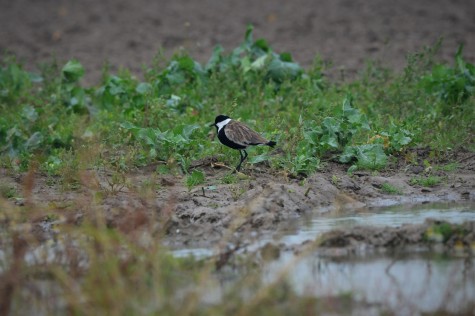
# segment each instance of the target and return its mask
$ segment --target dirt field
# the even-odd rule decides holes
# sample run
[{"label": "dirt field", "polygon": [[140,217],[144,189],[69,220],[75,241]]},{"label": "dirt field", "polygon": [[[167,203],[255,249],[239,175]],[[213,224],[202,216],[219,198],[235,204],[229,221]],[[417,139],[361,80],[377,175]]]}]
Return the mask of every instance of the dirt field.
[{"label": "dirt field", "polygon": [[433,45],[439,37],[445,38],[440,57],[451,61],[459,43],[465,44],[465,56],[468,62],[475,62],[475,2],[468,0],[451,1],[447,0],[394,1],[370,0],[332,0],[314,1],[310,0],[278,1],[225,0],[221,1],[205,0],[201,1],[179,0],[175,1],[125,0],[92,1],[50,0],[43,1],[27,0],[4,1],[0,2],[0,51],[10,51],[22,59],[30,68],[38,63],[50,60],[54,57],[61,61],[76,58],[86,67],[86,83],[97,83],[103,63],[109,61],[112,72],[123,66],[139,76],[143,64],[149,65],[160,48],[168,56],[178,49],[183,48],[189,51],[193,57],[202,62],[208,59],[214,46],[218,43],[231,50],[242,41],[247,24],[255,25],[255,36],[267,39],[271,46],[279,52],[287,51],[293,54],[295,60],[305,66],[309,66],[317,54],[334,63],[334,72],[338,74],[343,70],[350,75],[361,69],[367,59],[382,60],[384,64],[400,69],[405,66],[405,54],[419,50],[425,45]]}]

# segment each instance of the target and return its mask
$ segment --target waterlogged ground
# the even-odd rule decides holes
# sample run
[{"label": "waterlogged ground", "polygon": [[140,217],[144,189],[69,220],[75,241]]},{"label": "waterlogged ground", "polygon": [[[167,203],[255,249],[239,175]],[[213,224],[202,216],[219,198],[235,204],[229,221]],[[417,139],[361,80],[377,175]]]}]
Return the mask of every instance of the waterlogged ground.
[{"label": "waterlogged ground", "polygon": [[[272,171],[264,164],[246,165],[243,174],[235,177],[232,183],[222,183],[231,172],[214,158],[192,164],[207,175],[204,183],[190,188],[185,185],[185,176],[158,173],[156,165],[125,174],[118,185],[115,173],[102,170],[80,171],[76,183],[64,183],[64,178],[51,177],[39,172],[16,174],[10,170],[1,170],[2,190],[8,189],[13,196],[2,200],[2,208],[18,214],[28,212],[28,220],[9,221],[10,231],[33,235],[39,243],[25,253],[25,263],[35,265],[70,262],[68,246],[75,245],[75,237],[69,235],[70,227],[104,220],[108,227],[115,228],[145,246],[162,242],[176,258],[192,256],[201,260],[215,258],[217,270],[205,285],[206,291],[201,292],[200,301],[207,304],[221,304],[226,288],[234,286],[243,276],[239,257],[259,267],[263,284],[285,280],[296,297],[311,297],[324,302],[323,310],[340,312],[351,311],[368,315],[388,311],[404,314],[441,311],[463,313],[471,310],[475,304],[474,260],[475,246],[475,157],[469,152],[459,151],[440,159],[440,165],[423,166],[427,151],[418,150],[418,164],[400,159],[384,172],[358,171],[353,174],[346,173],[348,166],[327,161],[321,170],[308,177],[294,178]],[[58,304],[62,301],[60,294],[55,292],[56,285],[47,283],[38,286]],[[88,269],[88,254],[79,252],[75,259],[79,268]],[[438,182],[426,187],[420,179],[437,178]],[[3,250],[0,254],[1,265],[7,269],[6,254]],[[388,183],[396,192],[386,192]]]}]

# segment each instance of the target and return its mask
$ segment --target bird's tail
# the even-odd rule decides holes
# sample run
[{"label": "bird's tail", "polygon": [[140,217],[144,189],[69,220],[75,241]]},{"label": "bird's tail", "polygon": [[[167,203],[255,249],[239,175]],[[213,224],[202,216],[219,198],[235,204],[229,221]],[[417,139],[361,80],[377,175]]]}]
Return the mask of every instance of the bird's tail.
[{"label": "bird's tail", "polygon": [[267,143],[265,144],[271,147],[273,147],[277,144],[276,143],[275,141],[268,141],[270,142]]}]

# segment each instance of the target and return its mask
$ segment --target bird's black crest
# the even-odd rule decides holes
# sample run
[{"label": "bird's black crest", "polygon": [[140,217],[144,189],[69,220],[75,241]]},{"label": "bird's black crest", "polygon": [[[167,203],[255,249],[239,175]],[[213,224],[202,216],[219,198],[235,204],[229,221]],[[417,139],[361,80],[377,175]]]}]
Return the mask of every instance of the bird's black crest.
[{"label": "bird's black crest", "polygon": [[218,115],[215,119],[215,124],[216,124],[223,121],[227,119],[229,119],[229,117],[225,115]]}]

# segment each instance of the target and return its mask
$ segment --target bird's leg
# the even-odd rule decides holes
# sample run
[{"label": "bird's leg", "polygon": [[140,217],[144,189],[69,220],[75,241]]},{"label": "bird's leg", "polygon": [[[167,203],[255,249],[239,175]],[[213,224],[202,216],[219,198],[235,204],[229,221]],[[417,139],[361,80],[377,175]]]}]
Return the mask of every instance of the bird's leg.
[{"label": "bird's leg", "polygon": [[248,156],[248,152],[247,154],[246,150],[243,150],[245,154],[244,158],[241,160],[244,161]]},{"label": "bird's leg", "polygon": [[[241,166],[244,161],[245,159],[246,161],[247,155],[247,151],[244,150],[239,150],[239,154],[241,157],[241,161],[239,161],[239,163],[236,168],[236,171],[240,171],[241,170]],[[244,151],[244,155],[241,153]]]},{"label": "bird's leg", "polygon": [[241,150],[239,150],[240,156],[240,161],[236,168],[237,173],[238,172],[240,171],[241,165],[243,161],[243,156]]},{"label": "bird's leg", "polygon": [[[239,150],[240,154],[240,162],[236,168],[237,171],[239,172],[243,161],[247,158],[248,154],[247,154],[246,150]],[[244,151],[244,155],[243,156],[242,151]]]}]

